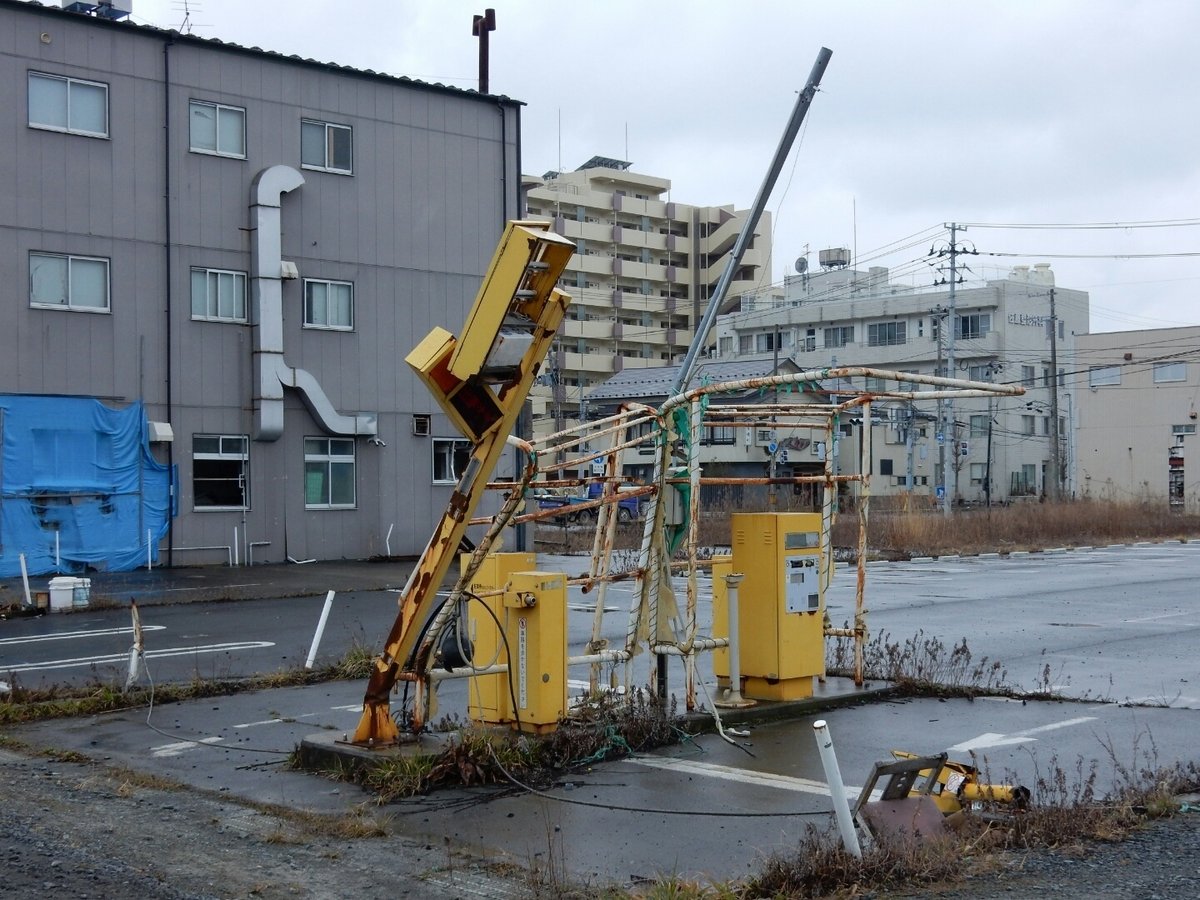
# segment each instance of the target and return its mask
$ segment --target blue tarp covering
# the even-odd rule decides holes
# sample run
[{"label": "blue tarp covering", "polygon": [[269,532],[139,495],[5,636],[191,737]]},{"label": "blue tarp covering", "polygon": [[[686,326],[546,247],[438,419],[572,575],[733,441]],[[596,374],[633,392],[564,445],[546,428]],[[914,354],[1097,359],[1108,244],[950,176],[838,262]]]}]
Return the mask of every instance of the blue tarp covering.
[{"label": "blue tarp covering", "polygon": [[[158,546],[167,533],[170,511],[170,471],[151,457],[146,439],[146,416],[141,402],[114,410],[91,398],[15,395],[0,395],[0,427],[3,437],[0,483],[0,578],[20,575],[19,554],[24,553],[29,574],[84,573],[89,570],[128,571],[146,564],[148,531],[151,557],[157,562]],[[59,563],[56,567],[56,533],[58,538]]]}]

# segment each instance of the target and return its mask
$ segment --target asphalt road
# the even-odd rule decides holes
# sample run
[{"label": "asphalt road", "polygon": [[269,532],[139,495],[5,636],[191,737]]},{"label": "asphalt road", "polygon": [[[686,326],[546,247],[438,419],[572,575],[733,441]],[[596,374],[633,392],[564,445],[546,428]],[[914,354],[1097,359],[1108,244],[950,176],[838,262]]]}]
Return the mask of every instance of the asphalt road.
[{"label": "asphalt road", "polygon": [[[952,644],[965,636],[974,655],[1002,660],[1011,681],[1036,689],[1049,665],[1053,682],[1077,702],[926,700],[878,703],[826,713],[846,783],[856,787],[893,748],[974,758],[992,781],[1036,784],[1058,768],[1072,779],[1095,768],[1101,792],[1120,783],[1121,771],[1196,759],[1195,738],[1200,721],[1195,652],[1200,621],[1200,548],[1199,543],[1129,547],[1001,559],[985,558],[871,565],[868,580],[871,628],[905,638],[919,630]],[[387,807],[398,835],[456,847],[480,859],[558,866],[573,880],[626,884],[665,873],[733,878],[757,868],[763,855],[792,846],[808,823],[827,825],[829,804],[809,714],[795,721],[753,728],[730,744],[709,735],[657,753],[585,769],[543,793],[497,791],[444,792]],[[357,790],[282,769],[279,763],[298,741],[315,733],[348,733],[358,721],[363,685],[334,683],[120,712],[83,722],[49,722],[16,730],[17,737],[247,800],[326,812],[352,811],[364,798]],[[147,608],[148,648],[182,652],[148,660],[156,679],[167,678],[170,665],[230,674],[286,665],[305,655],[323,597]],[[128,650],[128,635],[92,633],[120,627],[127,613],[112,610],[6,623],[0,638],[0,670],[27,659],[31,668],[17,677],[75,672],[91,677],[90,664],[66,661]],[[332,656],[350,642],[382,634],[391,623],[396,595],[379,592],[338,596],[322,652]],[[840,570],[827,600],[834,620],[853,609],[853,573]],[[572,596],[571,643],[581,642],[591,621],[587,597]],[[611,631],[620,636],[629,594],[614,590]],[[462,703],[465,686],[444,687],[442,712]],[[272,646],[210,652],[199,648],[239,642]],[[712,607],[701,603],[701,623]]]}]

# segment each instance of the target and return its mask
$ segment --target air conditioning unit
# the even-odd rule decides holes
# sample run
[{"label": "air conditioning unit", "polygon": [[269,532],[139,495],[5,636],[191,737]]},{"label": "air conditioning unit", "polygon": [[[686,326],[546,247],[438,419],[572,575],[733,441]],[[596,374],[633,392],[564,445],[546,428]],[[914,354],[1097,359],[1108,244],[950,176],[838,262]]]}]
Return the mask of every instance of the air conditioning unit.
[{"label": "air conditioning unit", "polygon": [[414,436],[419,436],[428,437],[431,433],[431,417],[426,414],[414,414],[412,418],[412,432]]}]

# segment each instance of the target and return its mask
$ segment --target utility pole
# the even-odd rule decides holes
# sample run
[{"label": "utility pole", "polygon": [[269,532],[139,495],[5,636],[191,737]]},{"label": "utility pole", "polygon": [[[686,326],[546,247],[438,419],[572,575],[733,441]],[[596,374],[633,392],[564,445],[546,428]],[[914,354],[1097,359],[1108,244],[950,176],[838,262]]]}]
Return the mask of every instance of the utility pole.
[{"label": "utility pole", "polygon": [[906,478],[906,483],[908,498],[908,504],[910,508],[914,487],[914,445],[915,409],[914,403],[910,399],[908,409],[908,421],[905,438],[907,463]]},{"label": "utility pole", "polygon": [[[950,268],[949,291],[949,333],[947,347],[947,377],[953,377],[955,372],[955,333],[957,325],[955,306],[957,274],[956,270],[957,252],[956,234],[959,229],[956,223],[949,223],[950,240],[949,245]],[[943,463],[943,515],[950,516],[952,501],[950,474],[950,467]],[[947,423],[950,427],[950,436],[943,429],[944,440],[942,446],[945,447],[947,441],[953,437],[954,408],[952,401],[948,400],[945,405]],[[956,444],[951,448],[957,457],[958,449]]]},{"label": "utility pole", "polygon": [[[773,410],[772,417],[771,444],[772,448],[769,460],[769,478],[771,482],[768,487],[768,502],[770,510],[774,511],[777,505],[777,486],[773,483],[777,473],[776,464],[778,449],[778,437],[775,426],[777,416]],[[780,330],[777,323],[773,332],[773,345],[774,351],[772,376],[779,376],[779,352]],[[779,399],[779,387],[777,383],[774,387],[774,404],[778,407]]]},{"label": "utility pole", "polygon": [[1049,291],[1050,303],[1050,364],[1051,374],[1050,395],[1049,462],[1047,476],[1046,494],[1050,501],[1055,502],[1061,500],[1061,462],[1058,395],[1057,336],[1058,325],[1056,315],[1055,290],[1052,286]]},{"label": "utility pole", "polygon": [[[939,464],[942,470],[942,482],[946,484],[947,459],[945,425],[946,427],[946,399],[938,399],[937,426],[937,436],[939,456]],[[942,350],[945,333],[945,324],[948,311],[940,305],[930,310],[931,322],[937,322],[936,360],[937,373],[944,377]],[[942,504],[944,514],[949,514],[949,509],[945,502],[948,495],[944,486]]]}]

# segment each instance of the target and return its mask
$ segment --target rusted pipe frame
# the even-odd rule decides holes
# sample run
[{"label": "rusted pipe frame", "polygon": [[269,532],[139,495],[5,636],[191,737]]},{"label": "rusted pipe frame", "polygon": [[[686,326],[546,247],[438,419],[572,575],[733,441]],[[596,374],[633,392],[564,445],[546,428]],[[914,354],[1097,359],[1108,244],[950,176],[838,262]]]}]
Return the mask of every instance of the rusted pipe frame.
[{"label": "rusted pipe frame", "polygon": [[[610,574],[612,552],[619,516],[618,508],[613,507],[612,502],[619,499],[612,483],[606,479],[616,474],[620,452],[615,448],[621,438],[619,432],[613,432],[613,446],[606,458],[605,467],[606,480],[602,497],[606,502],[601,510],[596,525],[591,574],[592,580],[584,589],[586,594],[597,576],[604,576],[600,583],[594,611],[590,646],[596,646],[601,639],[605,603],[609,581],[606,577]],[[589,667],[589,689],[594,692],[598,690],[601,667],[598,663]]]}]

